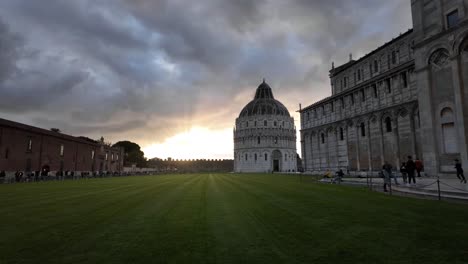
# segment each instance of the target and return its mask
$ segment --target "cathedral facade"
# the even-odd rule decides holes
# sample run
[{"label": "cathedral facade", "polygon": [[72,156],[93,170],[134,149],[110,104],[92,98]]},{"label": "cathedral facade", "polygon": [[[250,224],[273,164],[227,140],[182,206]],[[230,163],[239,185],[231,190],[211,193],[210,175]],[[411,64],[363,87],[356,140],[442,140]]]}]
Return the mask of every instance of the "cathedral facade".
[{"label": "cathedral facade", "polygon": [[468,166],[467,152],[468,104],[465,99],[468,95],[468,0],[453,1],[447,0],[412,0],[413,28],[361,58],[357,60],[350,59],[348,63],[331,69],[330,76],[332,95],[300,110],[301,122],[301,143],[304,169],[309,172],[318,172],[340,169],[354,171],[378,172],[385,161],[397,168],[409,156],[423,160],[425,173],[430,176],[448,176],[454,172],[454,159],[460,159],[464,166]]},{"label": "cathedral facade", "polygon": [[234,172],[293,172],[297,171],[296,137],[296,131],[293,119],[285,106],[274,98],[271,87],[264,81],[257,88],[254,99],[245,106],[238,117],[235,122],[234,135]]}]

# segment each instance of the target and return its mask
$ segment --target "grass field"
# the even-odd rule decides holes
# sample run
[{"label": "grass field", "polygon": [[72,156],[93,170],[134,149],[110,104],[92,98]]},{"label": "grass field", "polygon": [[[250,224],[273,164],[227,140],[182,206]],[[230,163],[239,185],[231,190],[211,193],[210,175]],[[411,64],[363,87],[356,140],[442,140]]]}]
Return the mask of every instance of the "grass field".
[{"label": "grass field", "polygon": [[468,263],[468,205],[387,196],[360,188],[318,184],[309,179],[299,180],[298,176],[272,175],[199,174],[195,175],[170,175],[114,178],[29,184],[0,185],[0,263],[235,263]]}]

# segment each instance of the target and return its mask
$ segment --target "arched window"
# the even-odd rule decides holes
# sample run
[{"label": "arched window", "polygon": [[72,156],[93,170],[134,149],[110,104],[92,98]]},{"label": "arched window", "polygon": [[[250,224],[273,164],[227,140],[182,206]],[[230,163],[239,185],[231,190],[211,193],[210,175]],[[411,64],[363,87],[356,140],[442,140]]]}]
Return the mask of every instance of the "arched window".
[{"label": "arched window", "polygon": [[344,129],[342,128],[340,128],[340,141],[344,140]]},{"label": "arched window", "polygon": [[254,155],[255,161],[257,161],[257,154]]},{"label": "arched window", "polygon": [[267,120],[264,120],[264,125],[266,128],[267,124]]},{"label": "arched window", "polygon": [[28,140],[27,151],[31,151],[32,149],[32,140],[30,137]]},{"label": "arched window", "polygon": [[274,125],[276,128],[277,125],[277,121],[274,121]]},{"label": "arched window", "polygon": [[254,124],[255,128],[257,125],[257,121],[255,121]]},{"label": "arched window", "polygon": [[268,159],[268,154],[266,153],[265,152],[264,157],[265,161],[269,160]]},{"label": "arched window", "polygon": [[364,137],[366,136],[365,125],[364,123],[361,123],[360,127],[361,131],[361,136]]},{"label": "arched window", "polygon": [[459,153],[458,144],[457,132],[456,131],[454,119],[454,114],[452,110],[453,109],[446,107],[448,108],[444,108],[441,112],[441,120],[442,136],[443,140],[442,141],[443,145],[444,153]]},{"label": "arched window", "polygon": [[250,122],[246,121],[246,127],[249,127],[249,123]]},{"label": "arched window", "polygon": [[259,145],[261,142],[261,138],[259,137],[257,137],[257,141]]},{"label": "arched window", "polygon": [[386,117],[385,120],[386,132],[392,132],[392,126],[391,119],[390,117]]},{"label": "arched window", "polygon": [[321,133],[321,140],[322,144],[325,144],[325,134],[323,133]]},{"label": "arched window", "polygon": [[245,157],[246,162],[248,159],[248,154],[246,152]]},{"label": "arched window", "polygon": [[437,68],[443,67],[449,63],[449,52],[445,49],[439,49],[434,52],[431,55],[429,59],[429,64],[436,67]]},{"label": "arched window", "polygon": [[63,157],[64,155],[64,146],[62,143],[60,146],[60,156]]}]

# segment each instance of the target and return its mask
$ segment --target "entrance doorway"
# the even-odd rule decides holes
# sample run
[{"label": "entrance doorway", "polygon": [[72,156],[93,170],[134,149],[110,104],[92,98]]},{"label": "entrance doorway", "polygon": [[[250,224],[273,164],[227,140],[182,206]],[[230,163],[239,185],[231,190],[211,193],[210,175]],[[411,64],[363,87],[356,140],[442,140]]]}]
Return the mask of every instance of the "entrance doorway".
[{"label": "entrance doorway", "polygon": [[281,163],[282,159],[282,155],[280,151],[278,150],[274,150],[272,153],[272,158],[273,166],[272,171],[275,172],[280,172],[282,169],[282,165]]},{"label": "entrance doorway", "polygon": [[279,172],[280,168],[279,167],[279,160],[275,159],[274,161],[273,159],[273,171],[275,172]]}]

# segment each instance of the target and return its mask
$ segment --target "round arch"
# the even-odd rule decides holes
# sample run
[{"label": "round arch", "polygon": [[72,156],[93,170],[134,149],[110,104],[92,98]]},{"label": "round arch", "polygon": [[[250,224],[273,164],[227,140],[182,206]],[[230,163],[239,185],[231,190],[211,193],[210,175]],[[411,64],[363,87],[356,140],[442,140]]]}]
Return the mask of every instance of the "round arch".
[{"label": "round arch", "polygon": [[435,50],[428,56],[427,64],[430,65],[432,65],[440,67],[444,66],[449,62],[450,54],[448,49],[444,48],[439,48]]},{"label": "round arch", "polygon": [[424,54],[425,56],[424,55],[425,61],[427,66],[428,64],[429,66],[431,57],[438,51],[441,50],[445,51],[448,55],[449,56],[451,55],[449,51],[450,50],[451,50],[449,46],[444,43],[438,43],[434,45]]}]

